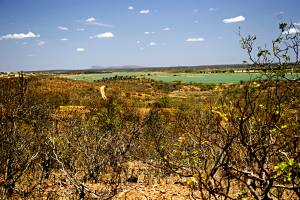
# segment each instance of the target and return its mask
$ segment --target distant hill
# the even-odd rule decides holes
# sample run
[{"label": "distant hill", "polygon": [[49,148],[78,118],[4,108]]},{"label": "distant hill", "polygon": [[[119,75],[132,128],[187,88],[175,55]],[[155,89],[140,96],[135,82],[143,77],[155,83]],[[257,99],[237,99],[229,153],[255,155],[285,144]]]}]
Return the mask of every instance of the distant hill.
[{"label": "distant hill", "polygon": [[146,68],[145,66],[131,65],[124,65],[122,66],[93,66],[89,69],[137,69]]}]

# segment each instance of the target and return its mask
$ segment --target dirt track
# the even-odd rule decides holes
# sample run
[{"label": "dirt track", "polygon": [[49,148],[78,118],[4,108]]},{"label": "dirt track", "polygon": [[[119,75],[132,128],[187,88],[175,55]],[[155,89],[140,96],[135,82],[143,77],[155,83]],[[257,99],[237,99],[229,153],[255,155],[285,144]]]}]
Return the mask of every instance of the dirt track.
[{"label": "dirt track", "polygon": [[104,85],[100,87],[100,91],[101,95],[104,100],[107,100],[107,98],[105,94],[105,87],[107,86]]}]

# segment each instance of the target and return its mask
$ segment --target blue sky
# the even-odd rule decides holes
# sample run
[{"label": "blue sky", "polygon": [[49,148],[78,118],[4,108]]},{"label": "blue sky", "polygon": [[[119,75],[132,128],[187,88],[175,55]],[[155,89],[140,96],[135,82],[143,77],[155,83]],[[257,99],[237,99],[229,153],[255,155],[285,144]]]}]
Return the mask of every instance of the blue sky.
[{"label": "blue sky", "polygon": [[300,0],[179,0],[0,0],[0,71],[33,70],[88,68],[95,65],[102,66],[136,65],[149,66],[208,65],[241,63],[246,57],[245,52],[240,49],[238,27],[241,27],[242,34],[256,34],[261,45],[267,45],[278,33],[278,22],[283,21],[300,23]]}]

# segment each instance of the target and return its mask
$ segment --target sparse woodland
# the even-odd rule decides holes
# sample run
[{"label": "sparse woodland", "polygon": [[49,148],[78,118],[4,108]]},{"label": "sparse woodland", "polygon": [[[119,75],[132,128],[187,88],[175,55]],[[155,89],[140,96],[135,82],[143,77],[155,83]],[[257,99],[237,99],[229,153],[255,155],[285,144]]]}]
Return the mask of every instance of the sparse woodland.
[{"label": "sparse woodland", "polygon": [[[139,199],[227,199],[255,199],[259,200],[282,199],[300,199],[300,81],[296,74],[291,78],[286,78],[285,74],[293,72],[293,66],[299,64],[299,57],[300,34],[284,34],[293,26],[281,22],[279,36],[273,40],[271,50],[255,47],[256,36],[241,37],[242,48],[248,53],[250,62],[254,67],[262,69],[269,76],[268,80],[256,80],[234,85],[192,85],[180,83],[166,83],[133,78],[108,80],[91,83],[68,80],[50,76],[24,77],[21,72],[18,78],[2,78],[0,82],[0,199],[130,199],[130,189],[136,185],[149,186],[176,185],[175,193],[183,192],[182,196],[178,195],[169,196],[165,190],[154,197],[144,191],[139,191]],[[99,88],[103,85],[107,86],[106,92],[107,100],[102,99]]]}]

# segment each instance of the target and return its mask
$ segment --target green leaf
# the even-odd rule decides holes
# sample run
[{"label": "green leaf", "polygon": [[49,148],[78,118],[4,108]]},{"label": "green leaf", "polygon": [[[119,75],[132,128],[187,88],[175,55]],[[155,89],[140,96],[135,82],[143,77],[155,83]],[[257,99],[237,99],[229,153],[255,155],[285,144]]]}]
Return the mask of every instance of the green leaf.
[{"label": "green leaf", "polygon": [[283,39],[280,37],[277,38],[273,41],[276,43],[281,43]]},{"label": "green leaf", "polygon": [[279,28],[281,29],[282,33],[286,27],[287,27],[288,23],[284,22],[283,22],[279,24]]},{"label": "green leaf", "polygon": [[294,159],[290,159],[288,162],[289,167],[290,166],[293,166],[295,163]]},{"label": "green leaf", "polygon": [[258,57],[261,57],[263,53],[262,51],[259,51],[257,54]]},{"label": "green leaf", "polygon": [[285,162],[282,162],[277,165],[278,169],[283,170],[283,171],[287,169],[289,165]]}]

